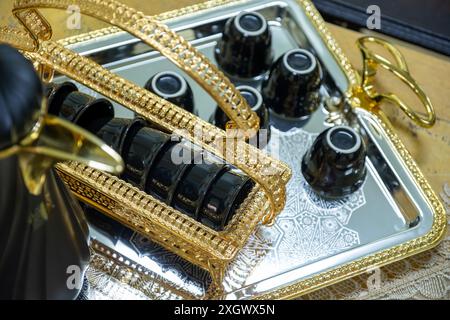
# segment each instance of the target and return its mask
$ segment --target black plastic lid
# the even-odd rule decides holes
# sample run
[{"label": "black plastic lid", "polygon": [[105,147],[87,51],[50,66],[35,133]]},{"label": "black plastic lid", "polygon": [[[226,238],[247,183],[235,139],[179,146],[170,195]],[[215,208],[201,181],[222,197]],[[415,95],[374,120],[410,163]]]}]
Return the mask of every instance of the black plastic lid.
[{"label": "black plastic lid", "polygon": [[245,31],[255,32],[259,30],[264,26],[264,22],[261,17],[255,14],[250,12],[245,14],[241,16],[240,17],[238,22],[242,29],[247,30]]},{"label": "black plastic lid", "polygon": [[181,90],[182,86],[182,83],[179,78],[174,76],[171,74],[164,74],[157,78],[155,85],[156,85],[157,89],[163,93],[168,95],[172,95],[177,93]]}]

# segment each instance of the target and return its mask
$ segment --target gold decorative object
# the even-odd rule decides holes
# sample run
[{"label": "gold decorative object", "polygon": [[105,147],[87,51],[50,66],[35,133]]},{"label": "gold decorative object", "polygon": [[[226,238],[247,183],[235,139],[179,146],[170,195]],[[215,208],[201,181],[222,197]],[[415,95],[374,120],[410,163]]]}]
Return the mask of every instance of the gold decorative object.
[{"label": "gold decorative object", "polygon": [[57,43],[50,41],[52,32],[49,24],[36,8],[51,8],[64,9],[69,5],[79,5],[80,12],[113,24],[134,35],[160,52],[188,74],[207,90],[238,128],[245,130],[249,136],[259,128],[259,119],[230,81],[212,64],[185,40],[161,23],[135,10],[113,1],[64,1],[15,1],[13,12],[15,16],[24,26],[27,34],[3,27],[1,39],[18,47],[43,70],[50,68],[77,81],[132,110],[154,123],[189,140],[239,168],[251,177],[257,184],[223,232],[215,232],[117,178],[77,163],[57,165],[61,175],[77,197],[93,205],[100,210],[145,235],[191,262],[210,271],[214,281],[219,284],[226,266],[242,246],[260,221],[266,224],[272,223],[285,204],[285,187],[291,175],[290,168],[246,143],[238,140],[230,144],[225,141],[230,138],[225,132],[134,84],[117,76],[90,60],[80,56]]},{"label": "gold decorative object", "polygon": [[[363,63],[363,71],[361,85],[355,88],[354,96],[361,97],[361,93],[367,96],[360,100],[369,102],[363,106],[370,109],[378,107],[380,103],[386,100],[397,106],[411,119],[418,125],[428,128],[434,125],[436,118],[433,106],[429,98],[409,73],[408,67],[404,58],[400,51],[391,44],[382,39],[374,37],[363,37],[358,40],[357,44],[362,53]],[[415,112],[404,102],[396,95],[392,93],[384,94],[377,93],[374,87],[374,81],[376,76],[378,65],[393,73],[409,86],[418,97],[426,109],[426,118]],[[394,58],[396,63],[396,66],[382,56],[371,51],[365,44],[371,43],[380,45],[387,49]]]},{"label": "gold decorative object", "polygon": [[[239,140],[232,149],[225,148],[223,141],[228,137],[227,133],[130,82],[117,76],[88,59],[80,56],[64,47],[104,35],[127,31],[158,51],[197,81],[216,101],[238,128],[256,130],[259,125],[257,118],[228,79],[211,63],[185,40],[159,22],[203,11],[214,10],[247,1],[237,0],[214,0],[151,17],[113,1],[87,0],[17,0],[14,7],[14,14],[25,27],[26,32],[2,28],[0,35],[0,41],[8,42],[23,50],[24,54],[36,63],[47,79],[51,79],[51,70],[63,74],[138,113],[150,121],[184,137],[241,169],[258,183],[241,206],[232,220],[223,232],[213,231],[116,177],[75,162],[58,164],[59,173],[77,197],[191,262],[210,271],[216,285],[221,283],[226,267],[244,245],[260,221],[270,224],[286,203],[285,189],[292,171],[284,164],[267,156],[258,150]],[[308,20],[314,27],[346,77],[349,86],[345,96],[354,109],[362,108],[370,111],[423,194],[434,214],[434,218],[430,231],[422,236],[285,286],[277,290],[255,297],[269,299],[292,298],[365,272],[369,269],[391,263],[429,249],[437,245],[445,234],[446,220],[444,209],[416,164],[394,131],[378,104],[384,100],[398,105],[416,124],[427,127],[433,125],[435,117],[431,102],[409,73],[403,56],[389,43],[373,37],[362,38],[358,43],[364,58],[364,68],[362,76],[355,70],[331,34],[322,18],[310,0],[297,0]],[[78,5],[82,13],[110,23],[115,26],[84,35],[63,39],[57,43],[51,41],[51,28],[36,8],[64,8],[74,4]],[[419,98],[426,108],[426,116],[419,114],[393,94],[380,94],[374,90],[373,84],[378,65],[389,70],[407,84]],[[366,43],[375,43],[383,46],[394,56],[395,64],[368,49]],[[194,133],[199,129],[206,133],[199,136]],[[249,160],[258,158],[257,164]]]},{"label": "gold decorative object", "polygon": [[89,132],[81,128],[61,119],[47,114],[47,101],[43,98],[41,109],[41,113],[36,124],[27,136],[22,139],[19,144],[16,144],[4,150],[0,151],[0,158],[6,158],[13,155],[18,155],[19,162],[25,184],[31,194],[37,195],[40,194],[45,181],[45,177],[49,168],[58,162],[63,161],[76,161],[84,164],[90,167],[114,174],[118,174],[123,171],[124,165],[122,158],[111,148],[98,138]]}]

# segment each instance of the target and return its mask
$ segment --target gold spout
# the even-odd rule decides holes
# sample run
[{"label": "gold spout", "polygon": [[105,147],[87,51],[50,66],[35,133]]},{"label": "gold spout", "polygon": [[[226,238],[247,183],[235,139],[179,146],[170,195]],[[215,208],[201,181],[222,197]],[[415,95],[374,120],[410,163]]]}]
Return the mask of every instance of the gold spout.
[{"label": "gold spout", "polygon": [[[122,172],[124,168],[124,164],[120,155],[93,134],[79,127],[57,117],[48,115],[43,112],[42,116],[29,135],[18,144],[0,152],[0,158],[17,154],[24,181],[30,193],[37,195],[41,192],[45,181],[45,177],[49,169],[58,162],[65,161],[74,161],[83,163],[93,168],[114,174],[118,174]],[[43,105],[47,104],[44,98]]]}]

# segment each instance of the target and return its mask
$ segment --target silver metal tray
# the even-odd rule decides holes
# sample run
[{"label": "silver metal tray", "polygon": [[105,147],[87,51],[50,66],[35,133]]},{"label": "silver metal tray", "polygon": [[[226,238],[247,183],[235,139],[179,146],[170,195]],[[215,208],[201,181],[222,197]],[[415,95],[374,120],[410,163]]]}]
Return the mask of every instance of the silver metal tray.
[{"label": "silver metal tray", "polygon": [[[306,8],[308,2],[259,0],[255,1],[236,1],[214,8],[195,12],[167,21],[168,25],[188,40],[215,63],[213,51],[226,19],[243,11],[257,11],[267,18],[273,35],[273,45],[275,58],[292,48],[300,47],[312,50],[318,56],[324,71],[324,84],[321,90],[323,105],[308,122],[293,125],[277,118],[272,124],[272,138],[266,150],[270,152],[278,148],[280,160],[285,162],[293,169],[293,176],[288,186],[286,207],[271,227],[260,226],[230,266],[223,282],[225,293],[220,298],[230,299],[275,298],[293,297],[377,266],[411,255],[432,246],[439,236],[420,246],[408,247],[408,244],[437,230],[435,218],[437,204],[433,203],[417,179],[421,175],[414,171],[406,156],[393,141],[392,134],[377,117],[363,109],[346,107],[344,94],[349,88],[349,81],[324,39],[324,34],[318,31]],[[115,244],[103,233],[92,226],[94,261],[89,272],[93,289],[103,291],[106,286],[130,286],[124,297],[169,298],[210,298],[208,290],[211,280],[209,274],[130,230],[129,234]],[[360,131],[369,149],[367,161],[368,174],[362,189],[343,200],[331,201],[321,199],[306,184],[300,170],[302,156],[318,134],[328,127],[345,122]],[[109,34],[68,45],[71,49],[94,60],[115,73],[142,86],[155,73],[165,70],[179,71],[176,66],[140,41],[122,31]],[[216,107],[214,101],[195,82],[184,75],[194,92],[194,101],[200,117],[207,120]],[[117,116],[134,117],[133,112],[115,104]],[[244,82],[258,88],[262,79]],[[375,257],[372,263],[362,263],[362,258]],[[98,96],[96,92],[80,86],[82,91]],[[121,298],[119,290],[106,296]],[[137,281],[128,273],[131,266]],[[400,253],[391,249],[404,247]],[[65,77],[57,77],[56,81],[64,81]],[[336,111],[337,103],[342,109]]]}]

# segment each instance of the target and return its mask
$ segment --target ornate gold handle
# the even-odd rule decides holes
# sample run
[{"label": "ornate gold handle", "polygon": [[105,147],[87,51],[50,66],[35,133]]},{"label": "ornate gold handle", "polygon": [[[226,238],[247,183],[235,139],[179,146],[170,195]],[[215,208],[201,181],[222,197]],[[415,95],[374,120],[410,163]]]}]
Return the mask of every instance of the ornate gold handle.
[{"label": "ornate gold handle", "polygon": [[[405,59],[399,50],[391,44],[382,39],[374,37],[365,37],[358,39],[357,44],[362,53],[363,61],[363,72],[360,90],[370,99],[365,99],[369,106],[378,106],[381,101],[386,100],[398,106],[411,119],[417,124],[423,127],[430,127],[434,125],[436,118],[433,106],[429,98],[422,89],[412,77],[409,72]],[[426,114],[424,115],[417,113],[396,95],[392,93],[382,94],[377,92],[374,86],[377,69],[380,66],[391,72],[409,86],[418,97],[426,109]],[[366,45],[368,43],[374,43],[383,46],[394,58],[396,64],[392,64],[389,60],[371,51]]]},{"label": "ornate gold handle", "polygon": [[57,1],[45,0],[16,0],[14,6],[13,13],[25,27],[34,41],[37,48],[39,41],[51,39],[52,30],[49,24],[35,8],[50,8],[65,9],[70,5],[75,5],[80,8],[80,12],[116,26],[130,33],[158,51],[191,77],[208,92],[233,122],[235,122],[237,127],[243,130],[259,130],[259,118],[227,77],[213,64],[186,41],[165,25],[152,18],[136,10],[111,0],[98,1],[94,0],[61,0]]},{"label": "ornate gold handle", "polygon": [[[269,157],[261,151],[242,141],[237,141],[231,145],[224,143],[228,137],[225,132],[127,80],[121,78],[92,61],[77,54],[48,39],[52,36],[50,26],[36,8],[51,8],[64,9],[69,5],[79,5],[80,12],[107,22],[129,32],[157,50],[190,75],[215,98],[218,103],[239,128],[254,131],[259,128],[259,119],[229,80],[206,58],[181,37],[159,22],[135,10],[111,0],[100,1],[96,0],[63,0],[59,1],[43,0],[17,0],[14,7],[14,14],[25,27],[29,35],[27,46],[32,45],[33,51],[24,53],[34,61],[61,73],[138,113],[168,130],[179,134],[239,168],[246,173],[262,187],[271,205],[271,213],[264,218],[263,223],[269,224],[273,222],[275,217],[284,207],[286,199],[286,185],[291,176],[291,169],[282,162]],[[3,38],[20,44],[25,39],[18,39],[5,28]]]}]

